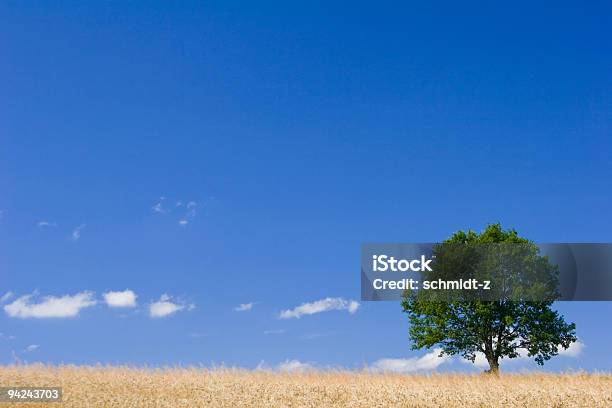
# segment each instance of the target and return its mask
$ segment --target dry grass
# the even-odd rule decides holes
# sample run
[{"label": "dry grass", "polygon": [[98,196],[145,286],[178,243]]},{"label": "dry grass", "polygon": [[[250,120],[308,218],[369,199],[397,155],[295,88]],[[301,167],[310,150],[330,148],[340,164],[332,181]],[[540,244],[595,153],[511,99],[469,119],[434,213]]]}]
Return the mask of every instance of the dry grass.
[{"label": "dry grass", "polygon": [[[183,369],[150,370],[118,367],[76,367],[11,366],[0,368],[0,386],[62,386],[65,401],[61,404],[21,404],[23,406],[102,407],[303,407],[508,407],[612,407],[612,374],[506,374],[497,378],[485,375],[446,374],[426,375],[373,374],[366,372],[336,372],[280,373],[255,371]],[[19,404],[0,402],[0,406],[15,407]]]}]

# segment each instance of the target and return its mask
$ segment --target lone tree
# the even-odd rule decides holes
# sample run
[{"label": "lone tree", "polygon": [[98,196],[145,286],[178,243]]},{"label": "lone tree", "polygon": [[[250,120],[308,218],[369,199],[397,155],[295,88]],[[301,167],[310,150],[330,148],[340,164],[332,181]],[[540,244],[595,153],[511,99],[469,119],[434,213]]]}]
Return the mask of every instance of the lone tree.
[{"label": "lone tree", "polygon": [[[546,275],[554,290],[545,300],[523,300],[525,291],[522,297],[496,295],[496,299],[469,298],[453,297],[445,299],[437,298],[427,291],[405,292],[402,304],[403,311],[408,314],[410,326],[409,333],[413,349],[430,348],[437,345],[442,349],[441,355],[460,355],[473,363],[478,352],[484,354],[490,367],[487,373],[498,374],[500,358],[518,358],[520,353],[532,357],[540,365],[558,353],[559,347],[566,349],[576,340],[575,323],[566,323],[563,317],[550,308],[557,295],[556,288],[558,268],[549,263],[547,258],[539,255],[539,250],[532,242],[518,236],[516,230],[503,230],[499,223],[488,226],[482,233],[459,231],[434,248],[433,273],[424,277],[429,280],[443,276],[448,278],[449,273],[457,278],[466,271],[466,265],[470,265],[472,276],[482,276],[480,269],[493,268],[504,280],[512,273],[506,264],[486,262],[479,252],[472,249],[493,244],[522,244],[504,246],[515,252],[518,247],[521,261],[513,264],[521,269],[515,276],[525,279],[524,269],[537,265],[539,276]],[[529,288],[542,286],[529,283]],[[473,268],[475,258],[480,260]],[[458,254],[457,247],[463,248]],[[494,251],[484,251],[489,255]]]}]

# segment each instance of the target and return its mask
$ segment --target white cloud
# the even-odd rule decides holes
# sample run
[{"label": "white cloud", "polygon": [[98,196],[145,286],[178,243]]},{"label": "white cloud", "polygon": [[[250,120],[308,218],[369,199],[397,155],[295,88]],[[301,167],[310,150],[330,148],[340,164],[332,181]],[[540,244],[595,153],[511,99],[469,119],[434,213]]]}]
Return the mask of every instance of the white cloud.
[{"label": "white cloud", "polygon": [[351,300],[346,300],[342,298],[331,298],[327,298],[310,303],[304,303],[296,308],[282,311],[279,317],[282,319],[299,318],[304,315],[309,315],[334,310],[346,310],[351,314],[356,312],[360,305],[357,301]]},{"label": "white cloud", "polygon": [[407,373],[419,371],[430,371],[435,369],[443,363],[450,361],[450,357],[445,355],[441,357],[439,355],[441,351],[441,348],[437,348],[421,357],[402,359],[393,359],[387,358],[378,360],[373,363],[372,370],[375,371],[390,372]]},{"label": "white cloud", "polygon": [[567,349],[559,349],[559,356],[573,357],[577,357],[582,354],[584,347],[585,349],[585,344],[578,340],[575,342],[570,344],[569,348]]},{"label": "white cloud", "polygon": [[57,227],[57,223],[53,222],[45,221],[39,221],[37,224],[38,227]]},{"label": "white cloud", "polygon": [[136,301],[137,295],[131,290],[126,289],[125,291],[110,291],[103,294],[104,300],[109,307],[116,308],[127,308],[136,306]]},{"label": "white cloud", "polygon": [[27,353],[35,351],[40,348],[40,346],[35,344],[34,344],[27,346],[25,350],[23,351]]},{"label": "white cloud", "polygon": [[174,213],[178,217],[177,222],[179,226],[187,226],[190,222],[190,220],[196,216],[198,203],[194,201],[188,201],[185,205],[185,201],[181,200],[175,201],[174,205],[170,203],[166,205],[166,197],[162,197],[151,207],[152,211],[159,214]]},{"label": "white cloud", "polygon": [[165,197],[161,196],[163,197],[160,197],[159,201],[153,205],[152,210],[153,212],[162,214],[167,212],[168,211],[164,208],[163,203],[165,201]]},{"label": "white cloud", "polygon": [[3,303],[7,301],[12,298],[14,294],[13,293],[12,291],[9,291],[0,297],[0,303]]},{"label": "white cloud", "polygon": [[31,303],[31,299],[33,295],[27,295],[20,297],[13,302],[4,306],[4,310],[9,317],[20,318],[65,318],[78,316],[80,310],[95,305],[96,303],[91,292],[86,291],[71,295],[66,295],[59,297],[50,296],[44,297],[40,303]]},{"label": "white cloud", "polygon": [[270,330],[265,330],[263,333],[266,335],[272,335],[283,334],[287,331],[284,329],[274,329]]},{"label": "white cloud", "polygon": [[[475,355],[475,359],[473,363],[472,361],[462,358],[460,360],[462,363],[472,365],[479,368],[489,368],[489,364],[484,354],[478,351]],[[523,356],[519,356],[520,359]]]},{"label": "white cloud", "polygon": [[169,316],[183,310],[187,310],[189,311],[194,309],[195,305],[191,304],[187,305],[185,303],[177,301],[173,302],[170,296],[163,294],[157,302],[154,302],[149,305],[149,311],[150,317],[155,318],[160,318]]},{"label": "white cloud", "polygon": [[255,303],[254,302],[250,302],[250,303],[241,304],[233,309],[236,310],[234,311],[241,312],[253,310],[252,309]]},{"label": "white cloud", "polygon": [[85,228],[86,226],[86,224],[81,224],[72,231],[71,238],[73,241],[77,241],[80,239],[81,235],[81,230]]},{"label": "white cloud", "polygon": [[295,360],[286,360],[277,366],[277,370],[284,372],[302,372],[311,371],[315,369],[313,365],[309,363],[304,363],[294,359]]}]

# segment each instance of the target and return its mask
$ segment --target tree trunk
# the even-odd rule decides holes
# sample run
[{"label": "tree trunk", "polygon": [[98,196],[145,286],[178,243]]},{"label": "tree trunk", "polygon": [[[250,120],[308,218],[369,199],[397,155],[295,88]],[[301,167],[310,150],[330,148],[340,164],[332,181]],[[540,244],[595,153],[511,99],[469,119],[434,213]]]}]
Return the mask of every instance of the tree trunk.
[{"label": "tree trunk", "polygon": [[499,373],[499,358],[494,350],[493,337],[489,336],[485,341],[484,346],[484,353],[489,365],[489,370],[484,371],[489,374],[498,375]]},{"label": "tree trunk", "polygon": [[487,360],[489,364],[489,370],[484,371],[489,374],[495,375],[499,375],[499,363],[497,358],[487,356]]},{"label": "tree trunk", "polygon": [[485,371],[488,374],[499,375],[499,362],[494,358],[487,358],[487,360],[489,363],[489,369]]}]

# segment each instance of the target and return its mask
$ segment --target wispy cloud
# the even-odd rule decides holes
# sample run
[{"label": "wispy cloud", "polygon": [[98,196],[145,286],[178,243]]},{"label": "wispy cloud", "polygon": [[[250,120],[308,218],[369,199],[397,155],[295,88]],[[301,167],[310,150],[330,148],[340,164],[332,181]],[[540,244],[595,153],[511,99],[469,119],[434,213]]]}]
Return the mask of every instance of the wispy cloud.
[{"label": "wispy cloud", "polygon": [[357,301],[340,298],[333,298],[330,297],[309,303],[304,303],[296,308],[282,311],[279,316],[282,319],[299,318],[304,315],[308,315],[335,310],[347,310],[350,314],[354,314],[356,312],[360,305]]},{"label": "wispy cloud", "polygon": [[421,357],[398,359],[387,358],[378,360],[374,362],[371,368],[374,371],[405,373],[420,371],[430,371],[435,369],[442,364],[451,360],[447,355],[440,357],[441,348],[437,348]]},{"label": "wispy cloud", "polygon": [[187,226],[194,217],[196,216],[198,203],[195,201],[189,201],[185,203],[183,200],[177,200],[172,206],[172,203],[166,204],[166,198],[162,196],[152,207],[152,211],[159,214],[173,213],[176,217],[178,214],[178,219],[177,223],[181,226]]},{"label": "wispy cloud", "polygon": [[32,344],[28,346],[27,346],[24,351],[26,353],[30,353],[35,351],[39,349],[40,347],[40,346],[36,344]]},{"label": "wispy cloud", "polygon": [[11,299],[14,295],[12,291],[9,291],[0,297],[0,303],[4,303]]},{"label": "wispy cloud", "polygon": [[190,201],[185,205],[186,211],[178,222],[180,226],[185,226],[189,223],[191,219],[195,217],[197,213],[197,203],[194,201]]},{"label": "wispy cloud", "polygon": [[164,207],[165,197],[161,196],[159,199],[151,208],[153,212],[162,214],[167,212],[166,208]]},{"label": "wispy cloud", "polygon": [[158,301],[154,302],[149,305],[149,313],[150,317],[155,318],[160,318],[169,316],[174,314],[180,311],[187,310],[193,310],[196,306],[192,304],[187,304],[181,301],[173,301],[171,297],[166,294],[163,294]]},{"label": "wispy cloud", "polygon": [[136,301],[137,295],[131,290],[127,289],[123,291],[110,291],[103,294],[104,301],[109,307],[114,308],[131,308],[136,307]]},{"label": "wispy cloud", "polygon": [[82,309],[93,306],[96,302],[91,292],[86,291],[71,295],[65,295],[60,297],[48,296],[43,298],[40,303],[31,303],[32,295],[21,296],[11,303],[4,306],[4,311],[9,317],[26,319],[24,318],[63,318],[76,317]]},{"label": "wispy cloud", "polygon": [[252,310],[252,309],[255,304],[254,302],[249,302],[251,303],[247,303],[241,304],[233,309],[236,311],[239,312],[243,312]]},{"label": "wispy cloud", "polygon": [[265,330],[263,333],[266,335],[277,335],[286,333],[286,330],[284,329],[274,329],[270,330]]},{"label": "wispy cloud", "polygon": [[74,241],[78,241],[81,237],[81,232],[86,226],[86,224],[81,224],[72,231],[71,238]]},{"label": "wispy cloud", "polygon": [[39,221],[37,224],[37,226],[42,228],[49,227],[56,227],[59,225],[55,222],[43,221]]}]

